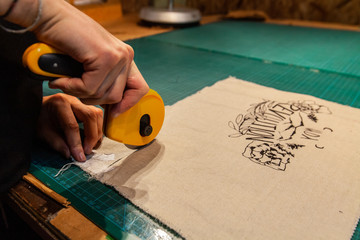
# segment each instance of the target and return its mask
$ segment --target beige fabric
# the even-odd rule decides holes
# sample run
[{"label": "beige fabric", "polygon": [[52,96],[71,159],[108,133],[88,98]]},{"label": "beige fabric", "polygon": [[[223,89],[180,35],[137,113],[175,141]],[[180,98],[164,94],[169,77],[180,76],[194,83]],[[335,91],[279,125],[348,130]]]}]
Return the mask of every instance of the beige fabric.
[{"label": "beige fabric", "polygon": [[107,172],[121,164],[121,160],[125,159],[127,157],[135,151],[135,149],[131,149],[127,147],[123,144],[112,140],[106,137],[104,137],[102,141],[102,146],[98,149],[93,151],[93,153],[87,156],[87,161],[83,162],[78,162],[74,160],[69,164],[74,164],[80,167],[84,170],[88,172],[91,176],[96,178],[100,178]]},{"label": "beige fabric", "polygon": [[164,125],[156,141],[145,148],[132,154],[113,169],[99,178],[104,183],[112,185],[135,204],[159,219],[188,239],[350,239],[360,214],[360,110],[305,95],[284,92],[250,83],[233,78],[227,78],[167,108]]}]

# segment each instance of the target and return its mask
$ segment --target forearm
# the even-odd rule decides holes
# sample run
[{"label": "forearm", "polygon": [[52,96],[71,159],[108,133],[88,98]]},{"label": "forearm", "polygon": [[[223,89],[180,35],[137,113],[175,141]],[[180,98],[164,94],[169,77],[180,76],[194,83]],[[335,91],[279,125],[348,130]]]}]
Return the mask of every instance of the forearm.
[{"label": "forearm", "polygon": [[[14,23],[23,27],[27,27],[34,23],[35,20],[39,14],[39,0],[17,0],[12,9],[9,13],[4,19],[9,22]],[[36,31],[37,28],[45,24],[48,24],[56,20],[58,15],[63,15],[67,13],[67,11],[73,11],[73,10],[70,4],[63,0],[42,0],[42,5],[40,19],[34,30]],[[13,0],[0,0],[0,15],[2,15],[12,6]]]},{"label": "forearm", "polygon": [[[18,0],[14,5],[9,13],[4,19],[8,21],[19,25],[25,27],[30,26],[36,17],[38,13],[38,0]],[[1,2],[0,11],[4,13],[10,8],[13,1],[11,0],[5,0],[3,4],[3,0]]]},{"label": "forearm", "polygon": [[[88,16],[64,0],[17,0],[13,8],[5,18],[8,21],[24,27],[18,31],[1,26],[0,27],[11,33],[22,33],[28,31],[33,31],[38,41],[43,42],[68,55],[84,65],[84,72],[81,78],[60,78],[49,83],[51,88],[57,88],[68,94],[73,95],[81,99],[84,103],[91,104],[115,104],[119,107],[114,108],[113,114],[117,114],[126,110],[132,106],[143,96],[147,93],[149,87],[136,66],[133,62],[134,52],[132,48],[112,35],[99,24]],[[13,0],[0,0],[1,4],[1,11],[8,12],[9,6],[11,7]]]},{"label": "forearm", "polygon": [[[25,28],[31,26],[28,30],[33,31],[39,40],[59,48],[71,48],[74,36],[69,36],[70,32],[75,33],[80,32],[72,29],[77,29],[75,25],[87,26],[91,29],[89,22],[95,22],[73,6],[64,0],[17,0],[14,4],[14,0],[0,0],[0,12],[5,12],[11,9],[4,19],[9,22],[16,24]],[[69,53],[76,49],[72,49],[64,52]],[[87,31],[84,27],[81,31]],[[41,6],[39,5],[41,1]]]}]

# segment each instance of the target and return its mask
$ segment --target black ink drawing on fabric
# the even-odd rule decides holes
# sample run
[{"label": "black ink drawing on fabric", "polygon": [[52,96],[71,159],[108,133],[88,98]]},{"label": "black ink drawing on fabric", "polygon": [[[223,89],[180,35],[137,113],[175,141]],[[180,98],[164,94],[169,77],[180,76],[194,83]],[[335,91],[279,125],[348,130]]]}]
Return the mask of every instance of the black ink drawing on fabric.
[{"label": "black ink drawing on fabric", "polygon": [[[237,132],[228,136],[234,138],[243,137],[250,142],[243,151],[242,155],[247,158],[256,163],[265,166],[278,170],[285,171],[286,167],[295,156],[294,151],[301,148],[305,147],[304,143],[299,143],[299,138],[303,140],[317,142],[324,131],[334,131],[328,127],[323,127],[317,130],[318,114],[331,114],[331,112],[325,105],[319,105],[312,101],[299,101],[279,102],[266,100],[260,103],[252,105],[245,115],[239,114],[234,121],[229,121],[228,126]],[[318,149],[326,148],[316,143],[314,146]]]}]

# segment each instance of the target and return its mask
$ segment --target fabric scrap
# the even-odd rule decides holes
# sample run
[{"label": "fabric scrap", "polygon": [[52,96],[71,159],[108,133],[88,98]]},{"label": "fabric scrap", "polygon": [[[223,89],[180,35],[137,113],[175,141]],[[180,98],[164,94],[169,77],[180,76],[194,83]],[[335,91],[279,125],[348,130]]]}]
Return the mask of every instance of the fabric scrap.
[{"label": "fabric scrap", "polygon": [[98,178],[102,176],[105,173],[109,171],[119,165],[121,160],[125,158],[137,150],[131,149],[127,147],[123,144],[110,139],[105,136],[102,141],[102,144],[99,149],[93,151],[93,153],[87,156],[87,160],[84,162],[80,162],[74,161],[73,163],[81,168],[87,172],[93,177]]}]

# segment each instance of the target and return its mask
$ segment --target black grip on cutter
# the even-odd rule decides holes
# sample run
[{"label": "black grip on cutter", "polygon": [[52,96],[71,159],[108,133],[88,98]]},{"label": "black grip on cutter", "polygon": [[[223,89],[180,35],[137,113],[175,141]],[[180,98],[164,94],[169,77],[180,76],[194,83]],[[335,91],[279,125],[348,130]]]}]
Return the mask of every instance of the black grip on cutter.
[{"label": "black grip on cutter", "polygon": [[69,56],[68,55],[51,53],[49,53],[41,55],[38,61],[39,68],[46,72],[72,77],[81,78],[81,77],[84,71],[83,66],[83,65]]}]

